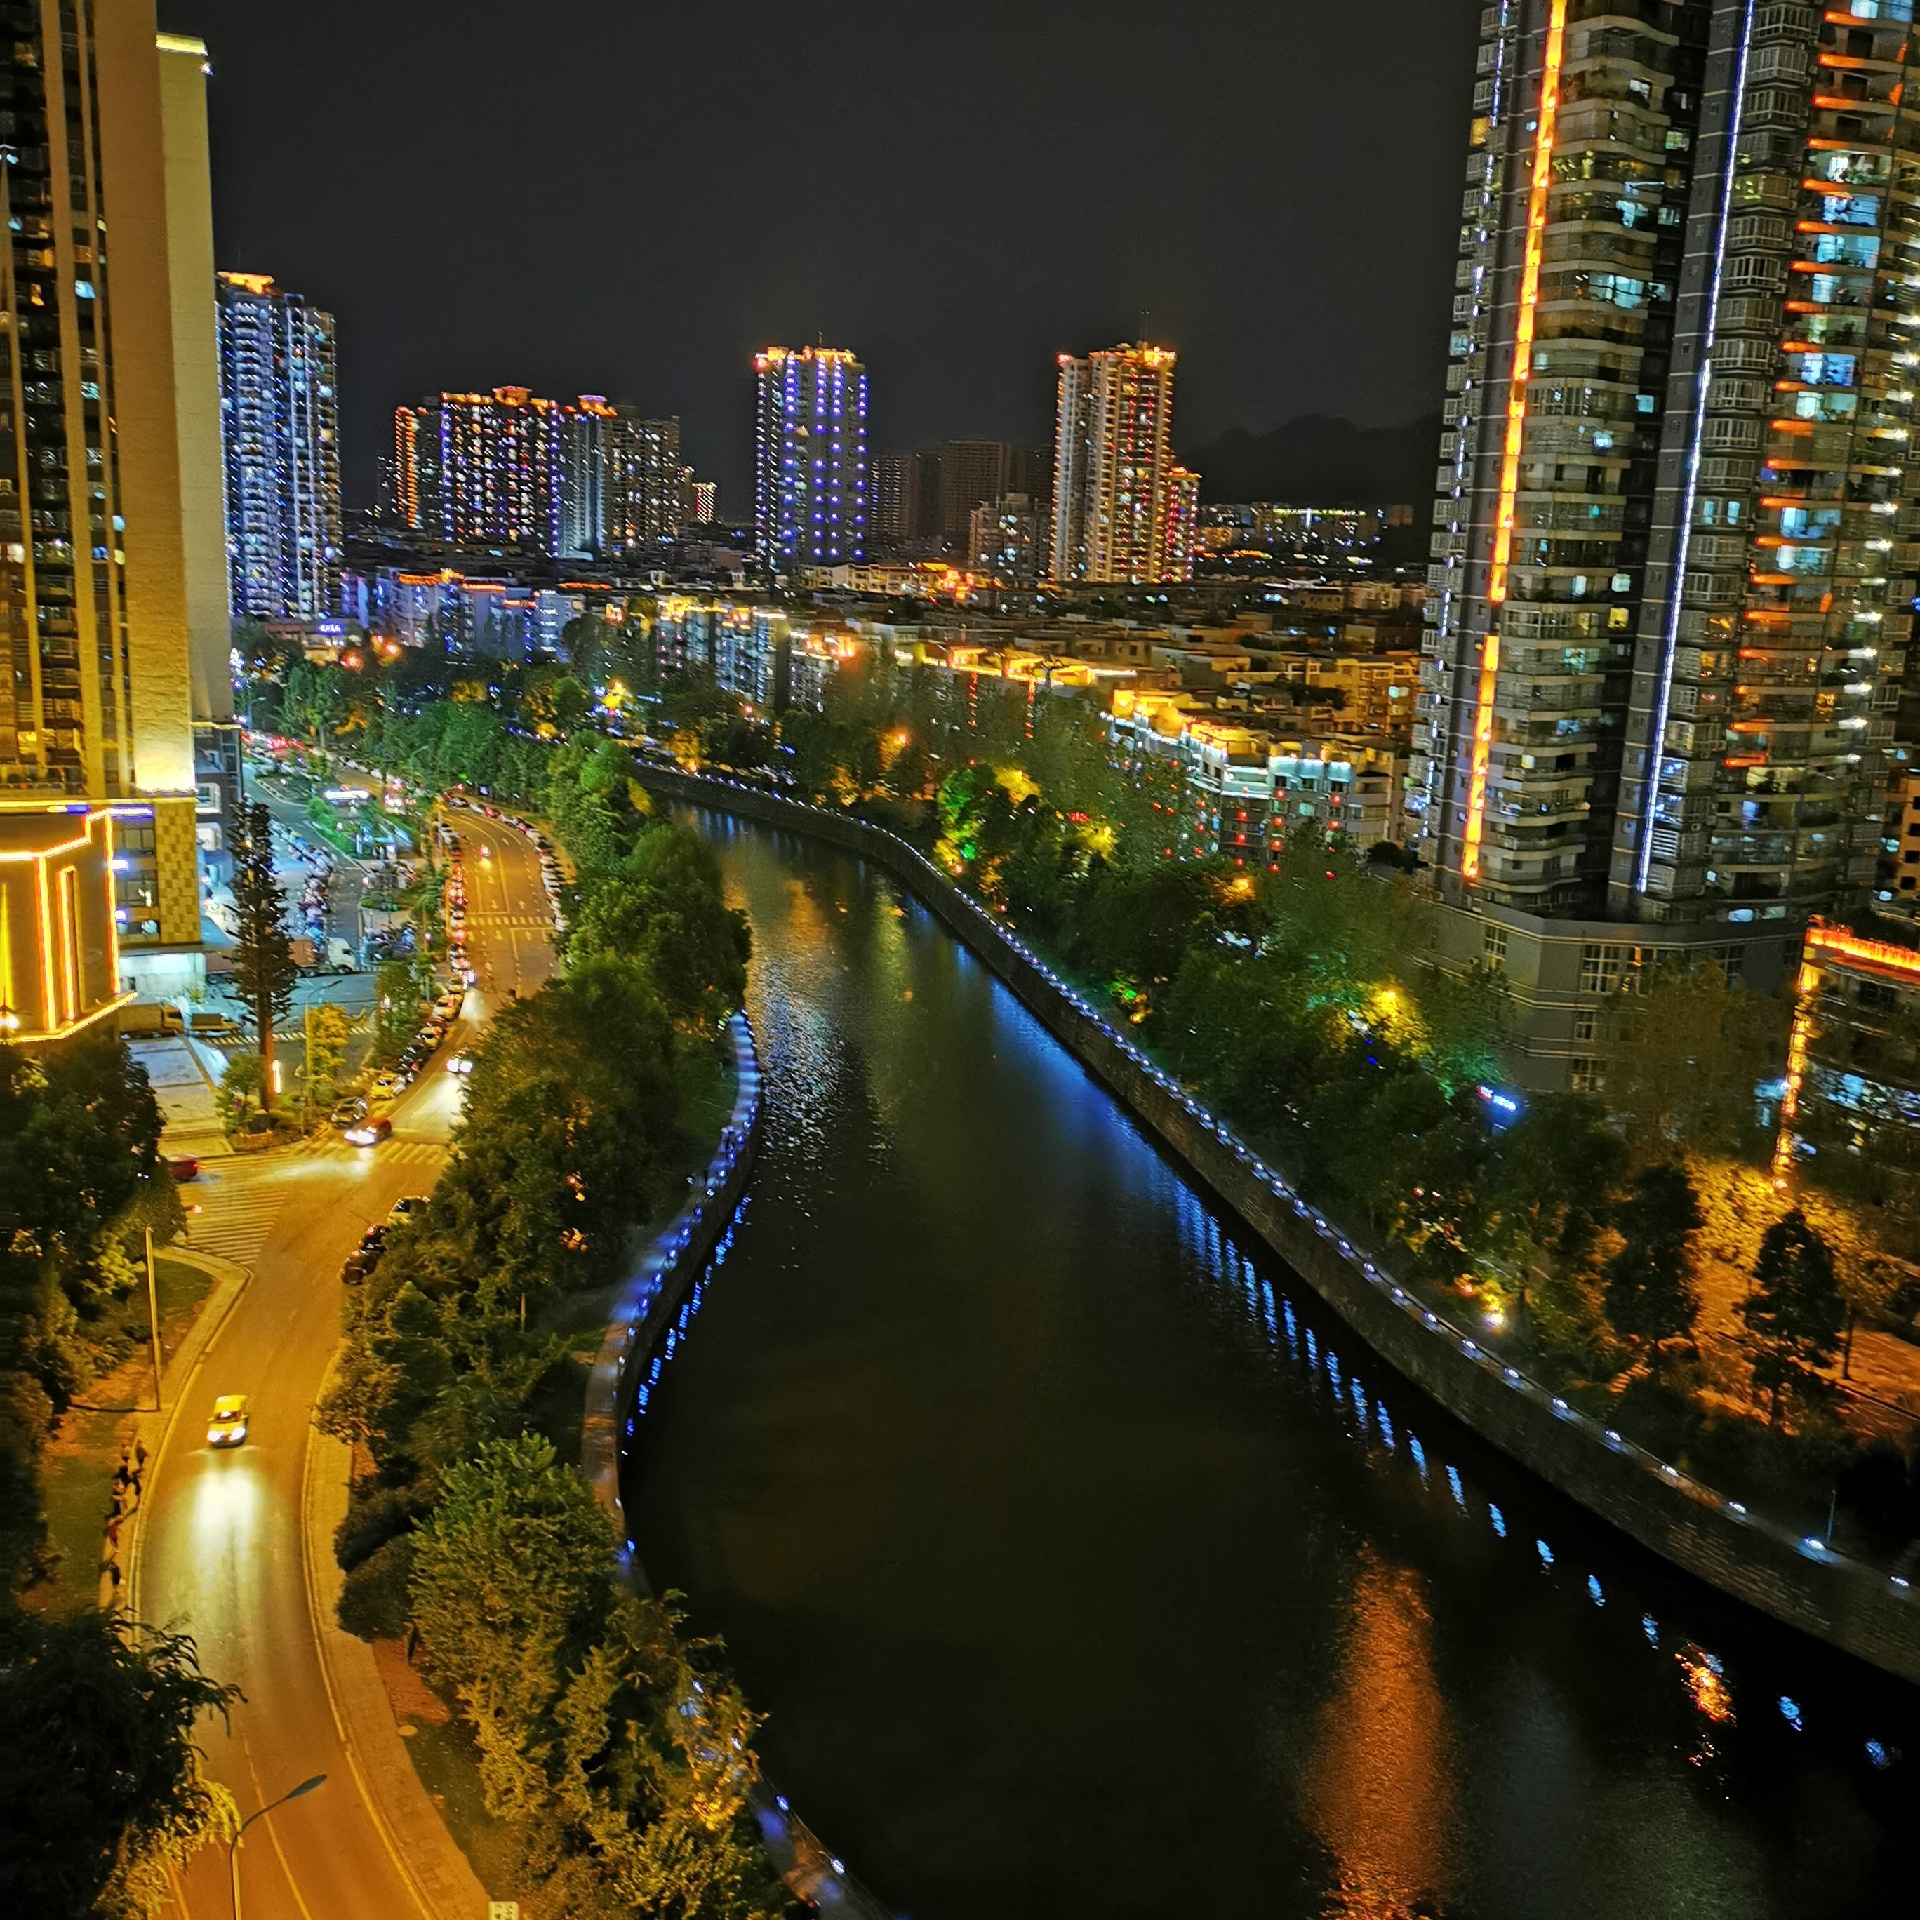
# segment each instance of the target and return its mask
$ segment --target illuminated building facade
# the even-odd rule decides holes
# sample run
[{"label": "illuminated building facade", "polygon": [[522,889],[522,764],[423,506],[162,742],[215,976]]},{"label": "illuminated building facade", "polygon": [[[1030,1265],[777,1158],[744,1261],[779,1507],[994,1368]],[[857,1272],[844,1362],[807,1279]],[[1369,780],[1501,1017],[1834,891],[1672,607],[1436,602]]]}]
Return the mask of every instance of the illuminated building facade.
[{"label": "illuminated building facade", "polygon": [[1808,928],[1796,982],[1795,1012],[1775,1153],[1776,1176],[1798,1178],[1874,1211],[1876,1237],[1890,1250],[1910,1260],[1920,1255],[1920,1053],[1913,1038],[1920,1029],[1920,953],[1900,941],[1871,939],[1817,919]]},{"label": "illuminated building facade", "polygon": [[564,439],[565,463],[561,491],[561,552],[573,556],[618,554],[674,534],[692,513],[685,469],[679,456],[679,419],[651,420],[597,395],[582,395],[576,406],[565,409]]},{"label": "illuminated building facade", "polygon": [[1200,475],[1176,463],[1168,471],[1164,520],[1164,553],[1162,578],[1169,581],[1187,581],[1193,578],[1195,556],[1199,545],[1199,497]]},{"label": "illuminated building facade", "polygon": [[1483,13],[1427,604],[1430,630],[1407,805],[1443,898],[1487,912],[1646,924],[1655,943],[1708,939],[1735,930],[1784,941],[1810,912],[1868,889],[1878,855],[1897,678],[1909,635],[1920,522],[1909,452],[1920,323],[1920,117],[1903,100],[1912,0],[1731,0],[1612,9],[1592,0],[1501,0]]},{"label": "illuminated building facade", "polygon": [[501,387],[488,394],[442,394],[396,411],[394,496],[402,524],[456,545],[516,546],[549,556],[597,556],[622,552],[675,532],[688,518],[686,471],[680,460],[678,419],[655,420],[594,394],[566,403],[535,396],[525,388]]},{"label": "illuminated building facade", "polygon": [[691,506],[691,518],[694,523],[702,525],[712,524],[717,515],[717,483],[695,481],[690,484]]},{"label": "illuminated building facade", "polygon": [[231,605],[240,614],[255,619],[319,619],[337,611],[342,544],[334,317],[262,275],[222,273],[217,276],[220,400],[225,459],[227,531]]},{"label": "illuminated building facade", "polygon": [[1059,355],[1050,576],[1058,582],[1153,583],[1169,577],[1168,519],[1176,508],[1170,435],[1175,353],[1154,346],[1129,344],[1085,356]]},{"label": "illuminated building facade", "polygon": [[756,546],[762,564],[774,573],[791,573],[807,567],[855,564],[865,559],[869,525],[868,386],[865,368],[851,352],[814,346],[797,350],[772,347],[755,356],[757,386],[755,502]]},{"label": "illuminated building facade", "polygon": [[191,109],[203,106],[203,48],[154,35],[152,10],[5,6],[8,163],[0,172],[8,229],[0,266],[0,622],[0,969],[10,1032],[58,1036],[124,998],[123,981],[197,978],[201,966],[193,723],[219,700],[194,652],[195,579],[209,486],[219,488],[217,412],[188,377],[211,352],[211,278],[193,285],[197,241],[211,231],[203,153],[196,169]]},{"label": "illuminated building facade", "polygon": [[520,387],[500,387],[487,394],[444,393],[396,411],[397,500],[406,525],[453,544],[521,546],[547,555],[563,551],[568,409]]}]

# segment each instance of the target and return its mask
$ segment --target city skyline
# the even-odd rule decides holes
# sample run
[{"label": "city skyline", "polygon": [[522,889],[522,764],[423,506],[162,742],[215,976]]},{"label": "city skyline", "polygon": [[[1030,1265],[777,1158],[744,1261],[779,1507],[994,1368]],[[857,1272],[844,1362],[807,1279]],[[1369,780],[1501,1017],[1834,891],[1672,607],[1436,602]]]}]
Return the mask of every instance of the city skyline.
[{"label": "city skyline", "polygon": [[[854,340],[874,378],[876,451],[978,437],[1024,444],[1050,440],[1055,353],[1150,332],[1183,356],[1182,455],[1235,425],[1257,432],[1314,411],[1387,427],[1432,413],[1440,386],[1462,130],[1450,104],[1469,89],[1476,10],[1392,0],[1338,34],[1308,7],[1223,3],[1195,26],[1140,8],[1038,35],[1023,19],[983,13],[958,34],[845,4],[819,46],[842,37],[873,48],[875,97],[909,97],[927,72],[942,76],[911,166],[875,168],[871,140],[805,161],[806,192],[762,203],[757,190],[784,77],[771,36],[685,15],[647,28],[597,4],[532,28],[481,6],[449,40],[432,20],[351,7],[328,36],[267,10],[167,0],[161,18],[210,44],[219,266],[274,274],[340,317],[345,498],[370,505],[394,407],[434,388],[607,392],[683,421],[686,459],[718,482],[723,513],[743,515],[751,499],[752,353],[770,340]],[[1275,110],[1275,88],[1334,53],[1433,78],[1397,102],[1389,141],[1308,89]],[[661,67],[681,74],[643,155],[620,130],[619,77]],[[508,71],[521,76],[528,118],[514,144],[530,169],[477,139],[472,109]],[[547,235],[554,260],[499,298],[500,234]],[[1231,167],[1210,140],[1189,159],[1172,129],[1199,118],[1234,141]],[[324,151],[273,131],[308,109],[336,130]],[[421,93],[407,77],[432,67],[447,83]],[[971,256],[996,263],[989,276],[953,264]],[[1168,132],[1137,137],[1142,114]],[[647,263],[672,260],[669,284]]]}]

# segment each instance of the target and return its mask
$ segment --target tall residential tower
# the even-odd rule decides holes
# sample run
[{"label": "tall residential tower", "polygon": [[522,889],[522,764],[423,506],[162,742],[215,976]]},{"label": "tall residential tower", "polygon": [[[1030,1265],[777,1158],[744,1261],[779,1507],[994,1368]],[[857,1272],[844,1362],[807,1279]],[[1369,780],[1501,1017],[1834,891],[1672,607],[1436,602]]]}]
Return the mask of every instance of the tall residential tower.
[{"label": "tall residential tower", "polygon": [[208,212],[204,163],[196,170],[185,115],[169,111],[151,2],[106,9],[5,4],[0,80],[10,130],[0,184],[8,230],[0,249],[0,926],[0,1032],[55,1037],[107,1012],[131,985],[185,984],[201,967],[195,811],[192,520],[185,508],[207,482],[192,458],[206,436],[176,351],[176,330],[196,312],[196,292],[179,275]]},{"label": "tall residential tower", "polygon": [[1059,582],[1151,583],[1191,572],[1169,573],[1169,523],[1180,519],[1192,495],[1175,485],[1171,437],[1171,409],[1175,354],[1165,348],[1129,344],[1085,356],[1059,355],[1050,576]]},{"label": "tall residential tower", "polygon": [[[1910,453],[1920,352],[1920,113],[1904,98],[1913,0],[1636,0],[1497,0],[1482,13],[1430,574],[1428,653],[1408,796],[1411,826],[1443,899],[1487,919],[1486,954],[1526,944],[1546,1000],[1558,966],[1611,981],[1630,953],[1712,944],[1730,969],[1782,950],[1809,913],[1863,893],[1879,848],[1893,707],[1911,628],[1920,517]],[[1580,1039],[1577,1031],[1540,1046],[1571,1056]]]},{"label": "tall residential tower", "polygon": [[297,294],[279,290],[268,276],[224,272],[218,276],[219,348],[231,600],[235,613],[254,618],[315,619],[337,611],[342,542],[334,317]]},{"label": "tall residential tower", "polygon": [[757,547],[762,564],[775,573],[861,562],[866,556],[870,511],[866,369],[851,352],[818,346],[795,350],[771,347],[754,358],[757,381],[755,511]]}]

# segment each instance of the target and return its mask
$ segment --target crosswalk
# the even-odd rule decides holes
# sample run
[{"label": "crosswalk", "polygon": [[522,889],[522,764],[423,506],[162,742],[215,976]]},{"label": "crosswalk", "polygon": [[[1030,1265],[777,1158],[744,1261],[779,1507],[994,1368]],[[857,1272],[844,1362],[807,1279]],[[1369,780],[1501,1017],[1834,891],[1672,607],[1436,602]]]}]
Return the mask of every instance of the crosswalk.
[{"label": "crosswalk", "polygon": [[317,1143],[305,1149],[307,1157],[328,1162],[360,1165],[368,1155],[376,1156],[381,1163],[438,1170],[445,1162],[448,1150],[443,1143],[404,1139],[395,1137],[372,1149],[358,1148],[338,1140]]},{"label": "crosswalk", "polygon": [[[199,1178],[180,1192],[188,1213],[185,1247],[250,1267],[255,1264],[284,1206],[287,1161],[280,1153],[270,1158],[229,1158],[208,1162]],[[375,1155],[381,1163],[420,1170],[424,1192],[446,1163],[447,1147],[436,1142],[393,1138],[372,1149],[357,1148],[337,1139],[313,1143],[291,1150],[300,1159],[339,1166],[343,1172]]]},{"label": "crosswalk", "polygon": [[216,1255],[244,1266],[253,1266],[281,1210],[285,1193],[271,1177],[273,1169],[265,1164],[235,1160],[211,1165],[181,1198],[189,1210],[185,1244],[192,1250]]}]

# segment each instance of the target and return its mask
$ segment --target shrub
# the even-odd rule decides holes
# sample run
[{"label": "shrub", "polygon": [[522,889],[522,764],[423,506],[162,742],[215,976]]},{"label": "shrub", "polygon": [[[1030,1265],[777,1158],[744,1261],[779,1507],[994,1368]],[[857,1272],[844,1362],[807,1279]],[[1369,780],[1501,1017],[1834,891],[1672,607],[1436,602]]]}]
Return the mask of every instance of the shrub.
[{"label": "shrub", "polygon": [[337,1617],[342,1629],[364,1639],[397,1638],[406,1632],[409,1617],[408,1598],[416,1545],[410,1532],[389,1539],[349,1571],[338,1602]]}]

